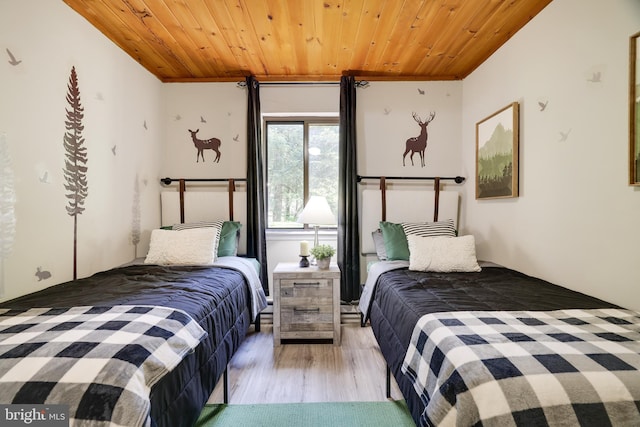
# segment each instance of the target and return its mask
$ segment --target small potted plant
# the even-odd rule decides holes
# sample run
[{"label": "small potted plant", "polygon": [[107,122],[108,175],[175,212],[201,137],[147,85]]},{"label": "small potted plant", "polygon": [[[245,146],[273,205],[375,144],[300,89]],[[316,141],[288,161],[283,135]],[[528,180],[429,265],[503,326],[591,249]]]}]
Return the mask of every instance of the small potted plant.
[{"label": "small potted plant", "polygon": [[331,246],[322,244],[317,246],[316,246],[309,251],[314,257],[316,259],[317,263],[319,269],[328,269],[330,264],[331,258],[335,253],[335,249]]}]

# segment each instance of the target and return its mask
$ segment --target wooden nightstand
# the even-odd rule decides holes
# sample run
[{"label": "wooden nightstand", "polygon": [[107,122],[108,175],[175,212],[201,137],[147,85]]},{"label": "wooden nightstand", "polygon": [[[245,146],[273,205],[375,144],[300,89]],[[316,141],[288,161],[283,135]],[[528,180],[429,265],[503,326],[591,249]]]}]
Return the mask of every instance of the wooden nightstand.
[{"label": "wooden nightstand", "polygon": [[273,323],[274,345],[279,346],[282,339],[333,339],[334,345],[340,345],[341,334],[340,319],[340,271],[337,265],[332,264],[328,270],[321,270],[314,266],[300,268],[297,263],[279,263],[273,272],[274,288],[274,308]]}]

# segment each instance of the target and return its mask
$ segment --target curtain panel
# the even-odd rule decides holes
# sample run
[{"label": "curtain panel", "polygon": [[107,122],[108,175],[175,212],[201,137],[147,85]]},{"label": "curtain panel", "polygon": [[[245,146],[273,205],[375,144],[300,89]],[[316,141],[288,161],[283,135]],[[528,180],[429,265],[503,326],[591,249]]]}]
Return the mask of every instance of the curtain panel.
[{"label": "curtain panel", "polygon": [[266,241],[266,202],[265,175],[263,161],[267,156],[261,135],[261,113],[259,91],[259,83],[254,76],[247,76],[246,83],[248,99],[247,106],[247,220],[246,228],[247,232],[247,256],[256,258],[261,266],[260,277],[265,294],[269,296]]},{"label": "curtain panel", "polygon": [[339,143],[339,191],[338,214],[338,239],[337,250],[338,264],[341,270],[341,301],[350,302],[360,299],[360,270],[359,229],[357,199],[357,167],[356,144],[356,84],[354,76],[342,76],[340,83],[340,120]]}]

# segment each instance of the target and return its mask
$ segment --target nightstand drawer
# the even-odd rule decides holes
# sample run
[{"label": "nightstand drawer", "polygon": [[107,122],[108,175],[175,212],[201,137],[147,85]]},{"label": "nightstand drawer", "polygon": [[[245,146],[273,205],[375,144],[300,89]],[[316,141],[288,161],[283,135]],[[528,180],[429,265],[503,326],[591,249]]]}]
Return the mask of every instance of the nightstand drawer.
[{"label": "nightstand drawer", "polygon": [[[305,300],[315,300],[319,303],[316,299],[327,299],[326,303],[331,304],[332,294],[332,282],[327,279],[280,279],[280,295],[282,304],[290,304],[290,300],[304,299]],[[299,301],[293,304],[303,304]]]},{"label": "nightstand drawer", "polygon": [[327,304],[310,303],[305,305],[281,306],[280,313],[280,321],[281,332],[304,331],[333,331],[333,309],[330,299]]}]

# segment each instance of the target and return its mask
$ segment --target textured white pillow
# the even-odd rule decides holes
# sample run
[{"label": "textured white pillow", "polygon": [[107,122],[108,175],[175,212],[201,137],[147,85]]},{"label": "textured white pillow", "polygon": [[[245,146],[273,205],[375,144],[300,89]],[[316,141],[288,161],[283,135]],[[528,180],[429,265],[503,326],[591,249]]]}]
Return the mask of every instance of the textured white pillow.
[{"label": "textured white pillow", "polygon": [[215,252],[217,255],[218,248],[220,241],[221,231],[225,220],[215,220],[213,221],[204,221],[189,223],[179,223],[173,224],[172,229],[181,231],[186,229],[199,228],[213,227],[217,229],[217,233],[215,247]]},{"label": "textured white pillow", "polygon": [[154,229],[151,234],[150,244],[150,248],[144,263],[152,264],[171,265],[205,265],[212,264],[216,259],[217,237],[221,231],[215,227],[207,227],[205,228],[196,228],[177,231],[173,230]]},{"label": "textured white pillow", "polygon": [[409,260],[409,270],[436,272],[479,272],[481,269],[477,262],[475,248],[475,240],[473,235],[469,235],[460,237],[422,237],[414,235],[408,235],[407,238],[410,255]]}]

